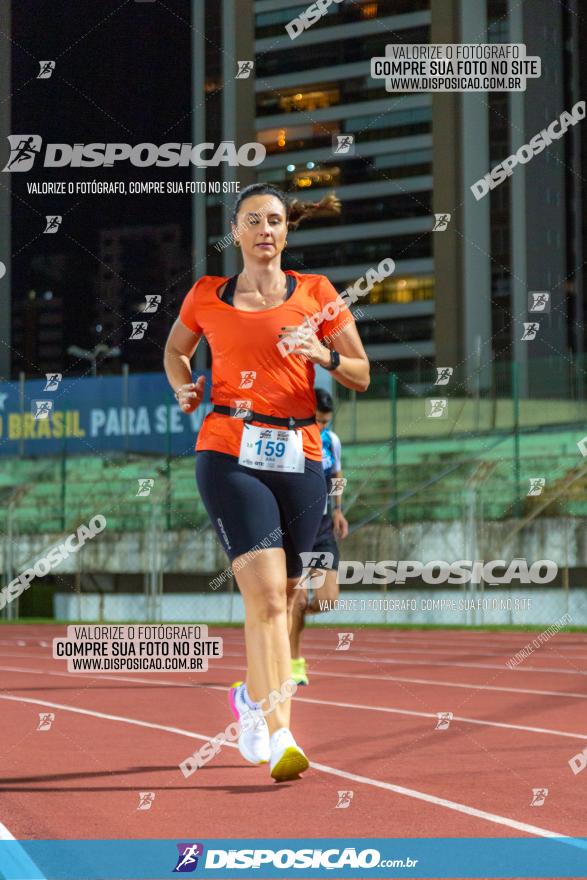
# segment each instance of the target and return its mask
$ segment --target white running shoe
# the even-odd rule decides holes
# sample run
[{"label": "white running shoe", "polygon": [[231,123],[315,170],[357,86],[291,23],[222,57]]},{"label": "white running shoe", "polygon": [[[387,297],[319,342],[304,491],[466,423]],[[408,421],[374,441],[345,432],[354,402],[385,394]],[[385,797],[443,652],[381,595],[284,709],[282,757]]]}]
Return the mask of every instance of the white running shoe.
[{"label": "white running shoe", "polygon": [[240,724],[241,730],[238,740],[238,745],[241,755],[249,762],[255,764],[267,763],[271,756],[269,740],[269,732],[266,721],[260,709],[252,709],[247,703],[244,695],[246,686],[243,682],[236,682],[230,688],[228,694],[229,702],[233,715]]},{"label": "white running shoe", "polygon": [[297,744],[289,728],[280,728],[270,737],[270,760],[271,776],[277,781],[284,781],[296,778],[309,767],[309,762],[304,752]]}]

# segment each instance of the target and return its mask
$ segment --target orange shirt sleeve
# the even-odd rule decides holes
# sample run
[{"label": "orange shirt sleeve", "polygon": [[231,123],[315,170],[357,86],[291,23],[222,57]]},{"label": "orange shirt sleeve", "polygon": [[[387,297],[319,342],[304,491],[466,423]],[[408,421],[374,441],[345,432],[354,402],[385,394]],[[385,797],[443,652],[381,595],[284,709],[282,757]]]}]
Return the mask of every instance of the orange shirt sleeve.
[{"label": "orange shirt sleeve", "polygon": [[347,326],[354,323],[354,318],[349,308],[326,276],[321,276],[317,296],[320,303],[323,318],[317,330],[317,335],[320,340],[327,338],[334,338]]},{"label": "orange shirt sleeve", "polygon": [[193,286],[185,296],[180,309],[179,316],[181,323],[194,333],[201,335],[203,331],[197,319],[197,288],[203,279],[201,279],[193,285]]}]

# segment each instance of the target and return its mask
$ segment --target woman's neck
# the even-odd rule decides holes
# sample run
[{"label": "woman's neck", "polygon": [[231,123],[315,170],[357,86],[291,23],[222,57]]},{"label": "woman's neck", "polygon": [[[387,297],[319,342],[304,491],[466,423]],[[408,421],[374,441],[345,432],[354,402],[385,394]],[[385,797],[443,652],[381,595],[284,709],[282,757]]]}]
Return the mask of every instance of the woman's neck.
[{"label": "woman's neck", "polygon": [[240,277],[245,276],[243,280],[248,290],[249,284],[254,289],[258,290],[263,295],[268,295],[278,289],[282,283],[283,273],[280,264],[277,260],[267,264],[247,264],[246,262]]}]

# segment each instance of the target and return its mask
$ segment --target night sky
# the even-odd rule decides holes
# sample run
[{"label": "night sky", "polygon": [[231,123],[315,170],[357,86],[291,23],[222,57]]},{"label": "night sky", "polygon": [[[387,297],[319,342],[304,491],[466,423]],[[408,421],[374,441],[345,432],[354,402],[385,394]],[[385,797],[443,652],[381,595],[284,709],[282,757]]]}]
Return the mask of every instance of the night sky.
[{"label": "night sky", "polygon": [[[13,4],[12,39],[12,134],[41,134],[44,143],[146,143],[191,142],[190,0],[159,0],[155,3],[118,0],[21,0]],[[77,343],[88,344],[88,285],[96,274],[100,229],[123,225],[180,223],[187,248],[191,240],[190,196],[30,195],[25,185],[31,181],[189,179],[190,169],[136,168],[126,161],[113,169],[45,169],[36,166],[26,174],[13,174],[13,296],[23,296],[30,287],[44,284],[38,269],[52,253],[67,254],[66,286],[75,278],[75,303],[85,305],[78,315],[79,329],[70,329]],[[64,214],[62,230],[55,235],[42,235],[45,214]],[[40,60],[54,60],[57,66],[50,79],[37,79]],[[2,144],[2,158],[5,163],[7,144]]]}]

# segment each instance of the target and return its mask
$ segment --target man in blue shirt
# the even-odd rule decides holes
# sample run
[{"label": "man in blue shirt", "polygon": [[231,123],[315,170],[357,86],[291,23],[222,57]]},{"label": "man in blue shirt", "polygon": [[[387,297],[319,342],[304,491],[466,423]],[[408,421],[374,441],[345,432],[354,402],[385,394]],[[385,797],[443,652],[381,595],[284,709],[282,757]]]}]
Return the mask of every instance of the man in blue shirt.
[{"label": "man in blue shirt", "polygon": [[[301,581],[295,592],[291,614],[290,643],[292,660],[292,678],[299,685],[309,684],[306,660],[300,655],[301,634],[304,628],[306,614],[327,610],[332,601],[340,595],[337,577],[339,554],[336,539],[344,539],[348,534],[348,523],[342,511],[342,491],[339,494],[328,494],[322,519],[312,552],[311,569]],[[332,396],[322,388],[316,388],[317,410],[316,419],[321,428],[322,452],[322,462],[329,492],[337,492],[342,484],[341,445],[340,439],[329,426],[333,412]]]}]

